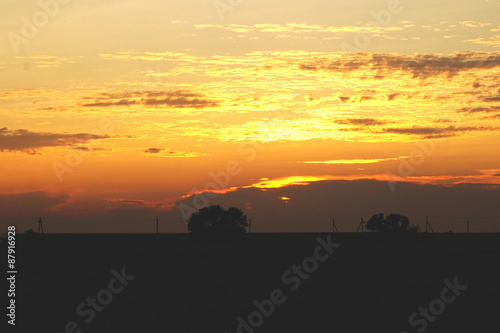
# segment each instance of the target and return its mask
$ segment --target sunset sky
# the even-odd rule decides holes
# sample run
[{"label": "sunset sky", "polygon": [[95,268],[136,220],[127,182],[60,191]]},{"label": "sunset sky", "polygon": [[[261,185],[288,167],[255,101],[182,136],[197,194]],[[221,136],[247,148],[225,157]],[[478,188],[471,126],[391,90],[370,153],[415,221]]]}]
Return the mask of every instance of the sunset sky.
[{"label": "sunset sky", "polygon": [[17,224],[20,231],[37,228],[36,222],[41,215],[48,232],[154,232],[154,216],[159,216],[163,232],[185,232],[185,213],[211,203],[239,207],[252,217],[255,231],[329,231],[333,215],[343,231],[354,231],[360,220],[379,212],[408,214],[411,223],[423,225],[425,216],[431,216],[436,230],[462,232],[466,216],[475,223],[473,231],[500,231],[500,0],[456,1],[380,1],[366,0],[340,1],[116,0],[6,1],[1,4],[2,37],[0,41],[0,224]]}]

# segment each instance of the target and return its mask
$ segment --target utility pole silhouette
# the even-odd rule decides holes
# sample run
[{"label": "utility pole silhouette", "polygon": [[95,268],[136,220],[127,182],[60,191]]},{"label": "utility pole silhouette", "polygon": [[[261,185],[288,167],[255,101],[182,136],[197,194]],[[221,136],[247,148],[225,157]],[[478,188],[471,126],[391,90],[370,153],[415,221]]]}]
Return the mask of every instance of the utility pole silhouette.
[{"label": "utility pole silhouette", "polygon": [[336,219],[332,218],[332,234],[336,232],[339,232],[335,224],[335,220]]},{"label": "utility pole silhouette", "polygon": [[156,216],[156,237],[158,237],[159,232],[158,223],[159,219],[158,221],[158,216]]},{"label": "utility pole silhouette", "polygon": [[44,234],[43,225],[42,219],[40,216],[38,223],[38,233],[39,235],[41,231],[42,234]]},{"label": "utility pole silhouette", "polygon": [[469,220],[467,217],[467,233],[469,233]]},{"label": "utility pole silhouette", "polygon": [[357,230],[356,228],[356,232],[358,232],[360,227],[361,227],[361,231],[363,234],[364,230],[364,223],[365,223],[362,217],[360,224],[359,223]]},{"label": "utility pole silhouette", "polygon": [[431,228],[429,229],[433,232],[432,233],[434,232],[428,220],[429,219],[427,215],[425,218],[426,218],[426,228],[425,230],[426,234],[428,232],[428,228]]},{"label": "utility pole silhouette", "polygon": [[249,218],[249,235],[251,232],[252,219],[250,218]]}]

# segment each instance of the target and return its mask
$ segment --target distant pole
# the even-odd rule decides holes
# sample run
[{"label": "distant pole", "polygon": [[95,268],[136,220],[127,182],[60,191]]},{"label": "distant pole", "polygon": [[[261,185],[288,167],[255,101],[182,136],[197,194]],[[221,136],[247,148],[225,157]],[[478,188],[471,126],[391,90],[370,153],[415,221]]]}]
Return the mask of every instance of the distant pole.
[{"label": "distant pole", "polygon": [[467,233],[469,233],[469,220],[467,217]]},{"label": "distant pole", "polygon": [[364,221],[362,217],[360,224],[359,224],[357,229],[356,230],[357,233],[361,227],[361,231],[363,234],[364,230]]},{"label": "distant pole", "polygon": [[426,234],[428,231],[428,227],[432,232],[432,233],[434,232],[431,225],[430,225],[429,221],[429,217],[428,216],[424,217],[426,218],[426,232],[425,230]]},{"label": "distant pole", "polygon": [[159,220],[157,215],[156,220],[156,234],[158,238],[159,231],[158,224],[158,222]]},{"label": "distant pole", "polygon": [[332,234],[336,232],[338,232],[338,230],[335,224],[335,220],[336,219],[332,218]]},{"label": "distant pole", "polygon": [[251,232],[252,219],[250,218],[249,218],[249,235]]},{"label": "distant pole", "polygon": [[42,218],[40,216],[38,223],[38,231],[39,235],[41,231],[42,235],[44,233],[43,226]]}]

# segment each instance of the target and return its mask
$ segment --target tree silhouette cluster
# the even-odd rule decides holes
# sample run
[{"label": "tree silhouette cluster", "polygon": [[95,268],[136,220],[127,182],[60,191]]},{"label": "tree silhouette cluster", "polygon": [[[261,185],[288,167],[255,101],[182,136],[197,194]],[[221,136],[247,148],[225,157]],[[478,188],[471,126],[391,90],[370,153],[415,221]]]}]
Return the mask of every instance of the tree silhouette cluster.
[{"label": "tree silhouette cluster", "polygon": [[[224,238],[229,239],[246,233],[248,225],[246,216],[240,209],[233,207],[226,210],[219,205],[214,205],[209,207],[205,207],[192,214],[187,221],[189,232],[194,236],[200,236],[210,238]],[[384,233],[418,232],[418,226],[414,225],[410,226],[408,217],[400,214],[390,214],[386,216],[381,213],[372,216],[366,223],[366,229],[369,230]]]},{"label": "tree silhouette cluster", "polygon": [[218,205],[203,208],[192,214],[188,221],[188,230],[194,235],[204,236],[225,237],[240,235],[246,233],[246,228],[248,225],[246,215],[239,209],[235,207],[232,207],[226,210]]},{"label": "tree silhouette cluster", "polygon": [[366,229],[379,232],[418,232],[418,226],[412,225],[411,227],[409,224],[409,220],[406,216],[399,214],[390,214],[387,216],[385,218],[383,213],[373,215],[366,223]]}]

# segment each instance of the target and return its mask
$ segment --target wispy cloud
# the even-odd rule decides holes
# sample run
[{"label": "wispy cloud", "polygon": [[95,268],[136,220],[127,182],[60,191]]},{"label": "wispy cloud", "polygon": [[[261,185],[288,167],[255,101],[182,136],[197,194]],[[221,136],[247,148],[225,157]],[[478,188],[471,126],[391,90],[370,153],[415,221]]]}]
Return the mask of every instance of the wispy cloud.
[{"label": "wispy cloud", "polygon": [[207,98],[203,94],[189,91],[178,90],[180,91],[170,91],[160,92],[156,91],[140,92],[128,92],[120,94],[103,94],[90,103],[85,103],[81,105],[84,107],[101,107],[120,106],[141,105],[155,107],[164,106],[174,108],[201,108],[218,106],[218,102]]},{"label": "wispy cloud", "polygon": [[37,67],[42,68],[53,68],[58,67],[64,64],[75,63],[79,61],[84,58],[83,56],[73,57],[62,57],[51,55],[35,55],[33,56],[16,56],[16,58],[21,60],[33,62]]},{"label": "wispy cloud", "polygon": [[158,154],[162,152],[163,151],[165,151],[165,149],[161,148],[148,148],[144,150],[143,153],[148,154]]},{"label": "wispy cloud", "polygon": [[458,112],[475,113],[483,112],[486,113],[491,113],[500,112],[500,106],[488,106],[484,107],[468,107],[459,109]]},{"label": "wispy cloud", "polygon": [[155,201],[151,201],[135,199],[117,198],[107,198],[106,200],[110,202],[120,203],[122,204],[135,206],[153,208],[159,210],[171,210],[174,206],[175,208],[175,203],[171,202]]},{"label": "wispy cloud", "polygon": [[413,25],[395,26],[381,27],[383,26],[331,26],[314,24],[296,23],[279,24],[263,23],[251,25],[235,24],[199,24],[195,25],[196,28],[201,30],[208,29],[217,29],[224,30],[241,34],[242,33],[273,33],[282,36],[288,34],[326,34],[361,33],[383,33],[399,31],[413,27]]},{"label": "wispy cloud", "polygon": [[500,35],[495,35],[497,36],[492,36],[487,38],[481,37],[473,39],[463,40],[463,42],[468,43],[472,43],[477,44],[490,46],[495,47],[500,47]]},{"label": "wispy cloud", "polygon": [[159,148],[148,148],[144,150],[143,151],[143,155],[151,156],[168,157],[173,158],[186,157],[184,158],[205,156],[209,154],[207,154],[196,152],[191,152],[177,151],[169,149]]},{"label": "wispy cloud", "polygon": [[373,118],[349,118],[347,119],[343,119],[335,120],[334,123],[344,125],[352,125],[361,126],[359,125],[368,126],[373,126],[387,124],[387,121],[375,119]]},{"label": "wispy cloud", "polygon": [[36,154],[41,148],[48,147],[52,147],[69,146],[86,143],[92,140],[111,138],[107,135],[99,135],[87,133],[66,134],[59,133],[33,132],[25,129],[9,130],[5,127],[0,129],[0,151],[15,151],[24,152],[30,154]]},{"label": "wispy cloud", "polygon": [[446,138],[455,136],[460,133],[475,131],[487,131],[498,130],[490,127],[476,127],[472,126],[462,127],[449,126],[444,128],[440,127],[414,127],[406,128],[388,128],[384,129],[384,132],[389,133],[407,135],[412,135],[419,136],[425,139]]},{"label": "wispy cloud", "polygon": [[424,79],[440,75],[444,75],[452,77],[463,71],[467,71],[485,69],[490,69],[500,67],[500,54],[484,52],[466,52],[448,56],[435,55],[431,54],[403,55],[393,54],[373,54],[363,53],[346,55],[341,58],[326,60],[328,59],[313,59],[298,65],[300,70],[311,71],[351,72],[361,70],[369,70],[379,75],[387,75],[392,74],[396,71],[410,74],[415,78]]},{"label": "wispy cloud", "polygon": [[500,95],[496,95],[498,96],[485,96],[480,97],[480,101],[481,100],[484,102],[500,102]]}]

